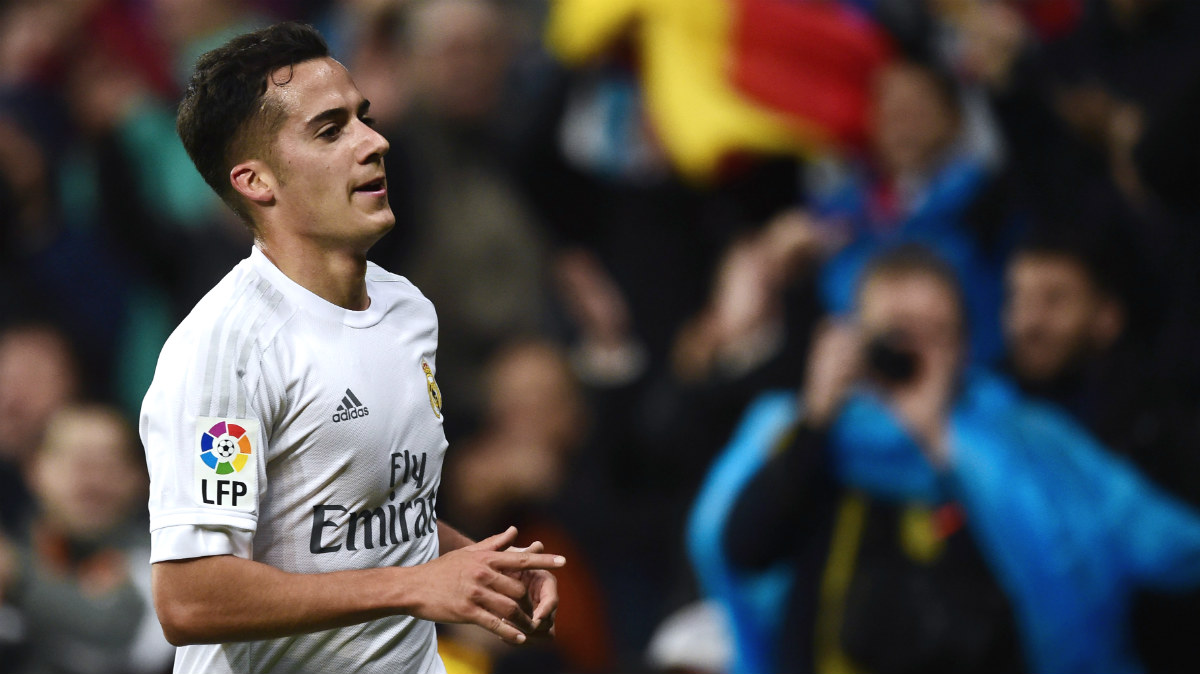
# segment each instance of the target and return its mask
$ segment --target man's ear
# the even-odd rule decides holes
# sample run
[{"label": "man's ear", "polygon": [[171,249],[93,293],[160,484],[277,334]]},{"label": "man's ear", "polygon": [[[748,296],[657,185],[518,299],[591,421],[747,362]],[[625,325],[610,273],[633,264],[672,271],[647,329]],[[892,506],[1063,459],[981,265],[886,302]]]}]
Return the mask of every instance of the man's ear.
[{"label": "man's ear", "polygon": [[234,166],[230,173],[230,180],[235,190],[252,203],[267,205],[274,200],[275,177],[265,163],[260,160],[248,160]]}]

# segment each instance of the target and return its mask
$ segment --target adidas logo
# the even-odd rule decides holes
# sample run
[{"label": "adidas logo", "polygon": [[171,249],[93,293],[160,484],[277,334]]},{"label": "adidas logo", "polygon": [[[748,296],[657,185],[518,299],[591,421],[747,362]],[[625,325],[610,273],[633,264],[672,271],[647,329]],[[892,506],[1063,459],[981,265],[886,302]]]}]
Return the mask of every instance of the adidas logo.
[{"label": "adidas logo", "polygon": [[348,388],[345,393],[341,402],[336,409],[332,417],[333,422],[347,421],[353,419],[368,416],[369,412],[368,408],[356,397],[352,391]]}]

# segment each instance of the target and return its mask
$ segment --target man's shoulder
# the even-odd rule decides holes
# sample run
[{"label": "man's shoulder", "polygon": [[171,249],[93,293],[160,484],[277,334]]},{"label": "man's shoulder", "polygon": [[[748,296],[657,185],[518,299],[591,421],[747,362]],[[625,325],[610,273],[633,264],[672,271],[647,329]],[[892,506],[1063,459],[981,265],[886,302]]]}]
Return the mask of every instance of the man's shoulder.
[{"label": "man's shoulder", "polygon": [[367,282],[383,289],[389,299],[394,302],[415,302],[428,305],[432,308],[432,303],[425,296],[417,286],[404,276],[391,272],[372,262],[368,262],[366,277]]},{"label": "man's shoulder", "polygon": [[216,349],[238,348],[244,349],[248,343],[265,347],[296,310],[283,295],[266,277],[256,271],[248,260],[243,260],[202,297],[172,333],[163,349],[164,356],[169,350],[185,358],[187,353]]},{"label": "man's shoulder", "polygon": [[375,262],[368,261],[365,275],[368,282],[389,283],[399,284],[397,286],[411,288],[415,290],[416,286],[405,277],[387,270]]}]

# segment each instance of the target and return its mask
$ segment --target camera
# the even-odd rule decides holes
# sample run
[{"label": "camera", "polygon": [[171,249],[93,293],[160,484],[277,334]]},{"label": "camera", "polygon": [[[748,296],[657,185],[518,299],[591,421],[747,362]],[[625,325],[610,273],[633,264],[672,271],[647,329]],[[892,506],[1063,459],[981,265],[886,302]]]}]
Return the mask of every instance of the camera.
[{"label": "camera", "polygon": [[885,385],[892,386],[904,385],[912,381],[918,373],[920,363],[917,353],[911,348],[912,340],[906,335],[898,331],[891,331],[876,335],[867,342],[865,354],[866,371],[869,377]]}]

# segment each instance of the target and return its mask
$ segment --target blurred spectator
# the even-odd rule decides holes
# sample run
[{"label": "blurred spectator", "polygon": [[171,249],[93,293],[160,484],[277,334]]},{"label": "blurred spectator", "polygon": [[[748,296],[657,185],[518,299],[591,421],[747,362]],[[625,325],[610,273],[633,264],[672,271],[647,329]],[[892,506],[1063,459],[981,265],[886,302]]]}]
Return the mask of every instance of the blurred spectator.
[{"label": "blurred spectator", "polygon": [[[1140,671],[1129,621],[1130,598],[1137,587],[1179,591],[1200,586],[1200,515],[1153,487],[1128,464],[1115,458],[1056,410],[1027,401],[1002,380],[963,367],[963,314],[953,272],[915,253],[899,252],[880,258],[866,275],[859,296],[858,327],[833,327],[817,338],[798,425],[786,419],[767,435],[729,452],[750,453],[753,479],[740,487],[728,521],[694,521],[692,537],[712,536],[713,526],[724,533],[724,551],[735,569],[764,569],[780,559],[791,559],[797,574],[791,609],[805,618],[785,628],[783,669],[841,672],[849,662],[887,671],[976,670],[986,666],[1010,669],[1020,665],[1007,651],[1005,602],[990,588],[992,574],[1011,603],[1024,659],[1035,672]],[[910,512],[881,517],[878,503],[923,503],[928,521],[920,526]],[[838,546],[837,539],[848,531],[857,543]],[[700,499],[714,499],[728,498],[710,489]],[[771,457],[770,446],[787,446]]]},{"label": "blurred spectator", "polygon": [[1087,3],[1076,29],[1054,40],[1040,43],[1016,5],[1009,3],[981,3],[969,30],[959,67],[965,79],[982,84],[990,93],[990,103],[1003,134],[1010,162],[1009,173],[1028,210],[1055,218],[1085,215],[1079,222],[1120,212],[1137,246],[1157,259],[1173,259],[1182,227],[1156,208],[1136,166],[1134,152],[1149,119],[1158,117],[1176,105],[1177,93],[1200,74],[1200,53],[1190,36],[1200,27],[1200,5],[1182,0],[1096,0]]},{"label": "blurred spectator", "polygon": [[[721,529],[723,552],[736,575],[763,571],[784,558],[794,564],[795,580],[781,622],[764,628],[777,630],[778,657],[764,661],[765,671],[829,672],[859,669],[894,672],[1021,671],[1021,661],[1007,603],[987,568],[952,493],[916,473],[892,472],[896,461],[886,453],[940,440],[939,420],[952,403],[945,383],[956,377],[964,357],[966,326],[955,271],[927,253],[906,248],[882,255],[864,275],[853,325],[826,326],[817,336],[810,357],[799,425],[768,437],[752,479],[741,487],[726,522],[694,522],[692,531]],[[896,367],[884,353],[909,365]]]},{"label": "blurred spectator", "polygon": [[49,326],[30,324],[11,327],[0,333],[0,532],[16,533],[25,522],[31,501],[24,479],[24,474],[52,416],[75,398],[80,390],[81,384],[72,349],[63,335]]},{"label": "blurred spectator", "polygon": [[[1044,233],[1021,245],[1009,263],[1008,302],[1005,319],[1008,347],[1007,366],[1025,393],[1058,403],[1114,451],[1128,455],[1154,482],[1194,505],[1200,505],[1200,455],[1194,403],[1155,371],[1143,336],[1127,328],[1138,302],[1129,298],[1129,249],[1106,247],[1096,238],[1085,239],[1060,232]],[[1187,671],[1192,665],[1187,636],[1200,625],[1199,592],[1181,596],[1162,593],[1140,593],[1133,603],[1134,629],[1140,654],[1151,672]]]},{"label": "blurred spectator", "polygon": [[[808,222],[819,229],[832,230],[847,244],[826,262],[820,273],[820,292],[827,308],[837,314],[850,311],[858,278],[869,258],[882,250],[903,243],[919,242],[936,250],[957,269],[967,297],[967,310],[972,325],[970,357],[987,360],[1000,352],[1000,334],[997,316],[1001,301],[1001,264],[1012,226],[1003,205],[985,201],[992,179],[988,158],[980,155],[964,142],[962,106],[954,79],[934,65],[909,62],[888,67],[879,77],[875,91],[873,125],[873,153],[867,163],[851,167],[851,172],[816,190]],[[986,213],[976,209],[981,203],[990,207]]]},{"label": "blurred spectator", "polygon": [[371,102],[371,116],[381,128],[391,129],[396,126],[405,113],[410,102],[412,83],[408,51],[405,47],[403,37],[410,3],[393,0],[338,0],[330,3],[328,8],[314,24],[326,38],[333,56],[343,62],[355,75],[355,83]]},{"label": "blurred spectator", "polygon": [[118,413],[110,408],[85,406],[62,409],[51,419],[44,438],[29,465],[28,477],[39,508],[27,535],[15,542],[16,574],[4,584],[3,598],[19,610],[25,623],[26,645],[22,663],[8,663],[19,674],[129,674],[166,672],[173,659],[173,649],[165,640],[151,608],[148,549],[137,518],[146,495],[146,472],[134,434]]},{"label": "blurred spectator", "polygon": [[736,237],[796,200],[798,162],[784,159],[732,166],[722,185],[709,187],[692,185],[671,170],[645,117],[643,91],[631,73],[628,55],[619,48],[594,65],[556,77],[543,106],[529,116],[533,122],[521,165],[523,182],[560,246],[552,267],[567,317],[573,364],[586,385],[593,414],[598,479],[614,535],[641,554],[633,556],[609,549],[607,563],[599,564],[616,621],[617,652],[628,668],[642,665],[648,637],[670,610],[691,599],[694,589],[677,537],[663,532],[680,531],[690,499],[709,459],[716,453],[741,404],[763,384],[755,376],[792,381],[792,370],[765,359],[731,386],[732,373],[717,368],[715,377],[680,380],[673,371],[671,351],[684,322],[703,311],[722,252]]},{"label": "blurred spectator", "polygon": [[[380,129],[392,144],[387,163],[390,200],[398,221],[395,230],[375,247],[371,256],[387,268],[397,270],[418,285],[439,309],[439,377],[447,391],[454,391],[450,402],[461,424],[477,416],[482,406],[479,372],[490,350],[513,335],[539,333],[548,315],[546,287],[546,243],[533,213],[516,186],[504,161],[503,142],[497,126],[505,117],[502,95],[511,64],[512,42],[504,14],[491,1],[431,0],[417,4],[407,18],[405,37],[412,78],[412,103],[398,126]],[[368,99],[376,94],[363,90]]]},{"label": "blurred spectator", "polygon": [[546,671],[605,672],[614,667],[611,630],[605,597],[591,564],[596,545],[612,546],[611,526],[586,483],[592,471],[580,467],[589,457],[579,455],[588,430],[583,398],[563,352],[552,344],[538,341],[518,341],[498,349],[485,370],[487,417],[476,435],[464,441],[447,464],[445,498],[438,503],[447,518],[466,523],[464,533],[481,536],[495,526],[517,525],[524,540],[540,540],[546,547],[570,556],[572,569],[557,574],[562,600],[556,620],[557,636],[552,647],[538,649],[543,660],[525,651],[513,652],[486,633],[476,629],[448,628],[459,639],[483,648],[494,663],[492,671]]},{"label": "blurred spectator", "polygon": [[1017,380],[1029,392],[1056,399],[1066,407],[1081,412],[1070,394],[1078,391],[1060,391],[1085,375],[1082,371],[1113,347],[1125,331],[1126,307],[1120,296],[1097,275],[1102,270],[1089,264],[1082,251],[1035,244],[1020,247],[1009,262],[1008,283],[1009,294],[1005,320],[1010,366]]},{"label": "blurred spectator", "polygon": [[1069,228],[1039,232],[1020,245],[1008,263],[1008,297],[1004,320],[1007,347],[1006,368],[1025,393],[1060,405],[1111,449],[1128,456],[1155,481],[1190,502],[1200,504],[1200,483],[1196,478],[1198,468],[1192,414],[1179,390],[1154,368],[1152,326],[1158,323],[1146,315],[1154,299],[1148,297],[1134,251],[1097,226],[1088,236]]},{"label": "blurred spectator", "polygon": [[798,278],[845,242],[837,240],[838,233],[820,228],[806,212],[785,211],[770,222],[760,231],[732,242],[718,267],[711,297],[704,310],[681,328],[672,355],[675,375],[683,381],[702,381],[712,378],[731,379],[756,369],[785,350],[785,340],[797,326],[803,334],[812,328],[812,317],[798,326],[787,324],[787,293]]}]

